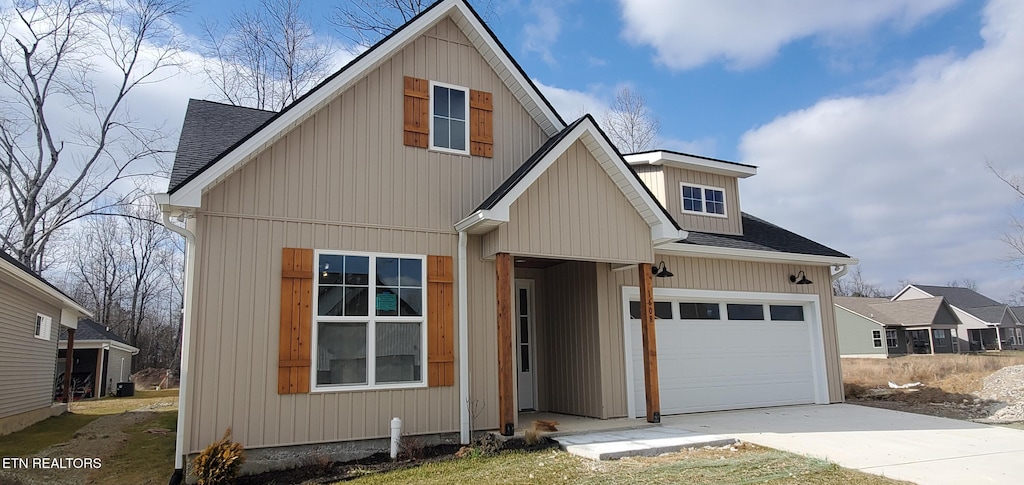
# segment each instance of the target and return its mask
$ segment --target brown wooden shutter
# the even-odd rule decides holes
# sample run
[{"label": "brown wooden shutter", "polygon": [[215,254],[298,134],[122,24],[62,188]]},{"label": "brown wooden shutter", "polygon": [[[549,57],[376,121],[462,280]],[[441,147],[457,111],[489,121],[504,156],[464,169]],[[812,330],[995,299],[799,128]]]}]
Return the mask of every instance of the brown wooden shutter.
[{"label": "brown wooden shutter", "polygon": [[281,312],[280,325],[278,394],[308,393],[310,389],[312,319],[313,253],[312,249],[283,248],[282,257],[281,292]]},{"label": "brown wooden shutter", "polygon": [[428,334],[428,386],[433,387],[454,385],[454,317],[453,258],[449,256],[427,256],[427,298],[428,312],[427,316]]},{"label": "brown wooden shutter", "polygon": [[470,90],[470,151],[471,155],[493,158],[493,103],[491,93]]},{"label": "brown wooden shutter", "polygon": [[429,148],[429,105],[430,99],[429,84],[427,80],[404,76],[404,145],[422,148]]}]

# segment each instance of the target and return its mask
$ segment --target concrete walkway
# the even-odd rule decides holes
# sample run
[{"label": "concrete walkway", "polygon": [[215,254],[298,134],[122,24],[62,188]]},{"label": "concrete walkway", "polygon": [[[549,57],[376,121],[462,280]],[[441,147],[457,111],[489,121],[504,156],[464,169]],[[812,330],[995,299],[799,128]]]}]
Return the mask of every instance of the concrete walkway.
[{"label": "concrete walkway", "polygon": [[723,446],[735,443],[737,439],[665,427],[651,427],[642,429],[604,431],[552,437],[563,449],[570,453],[595,460],[609,460],[632,456],[657,456],[661,454],[679,451],[686,448],[694,448],[708,446]]},{"label": "concrete walkway", "polygon": [[663,426],[685,430],[726,436],[777,449],[828,460],[844,467],[922,484],[1024,484],[1024,431],[955,420],[846,404],[783,407],[752,410],[705,413],[663,417]]}]

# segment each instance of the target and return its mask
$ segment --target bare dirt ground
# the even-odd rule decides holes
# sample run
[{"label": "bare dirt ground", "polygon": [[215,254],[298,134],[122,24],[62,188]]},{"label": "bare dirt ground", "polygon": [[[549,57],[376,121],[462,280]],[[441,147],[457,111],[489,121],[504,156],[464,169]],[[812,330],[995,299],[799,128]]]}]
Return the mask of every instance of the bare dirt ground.
[{"label": "bare dirt ground", "polygon": [[[843,359],[843,373],[847,402],[881,408],[958,419],[1002,424],[1024,422],[1024,352],[1004,352],[1000,354],[912,356],[887,359]],[[918,383],[922,385],[907,389],[891,389],[889,382],[899,385]]]}]

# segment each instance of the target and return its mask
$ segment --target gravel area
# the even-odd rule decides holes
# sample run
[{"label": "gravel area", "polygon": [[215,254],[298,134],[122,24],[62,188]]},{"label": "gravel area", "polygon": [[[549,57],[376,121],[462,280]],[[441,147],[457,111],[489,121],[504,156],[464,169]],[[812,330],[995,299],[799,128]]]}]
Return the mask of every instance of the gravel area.
[{"label": "gravel area", "polygon": [[984,379],[982,388],[978,393],[978,397],[994,402],[988,409],[990,415],[982,421],[1000,423],[1024,421],[1024,365],[1015,365],[998,370]]}]

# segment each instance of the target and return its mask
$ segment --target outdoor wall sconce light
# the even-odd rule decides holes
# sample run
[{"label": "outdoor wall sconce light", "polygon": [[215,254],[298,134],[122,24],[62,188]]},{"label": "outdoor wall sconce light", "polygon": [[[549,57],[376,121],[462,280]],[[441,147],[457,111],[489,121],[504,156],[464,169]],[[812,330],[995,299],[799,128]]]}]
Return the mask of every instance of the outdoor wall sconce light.
[{"label": "outdoor wall sconce light", "polygon": [[814,283],[811,280],[807,279],[805,274],[803,270],[801,270],[795,275],[790,275],[789,278],[790,282],[799,285],[805,285]]},{"label": "outdoor wall sconce light", "polygon": [[674,276],[674,274],[667,269],[664,261],[662,260],[660,263],[651,267],[651,271],[654,277],[665,278]]}]

